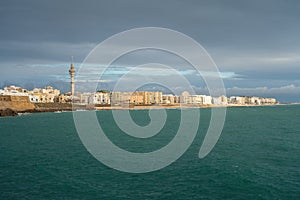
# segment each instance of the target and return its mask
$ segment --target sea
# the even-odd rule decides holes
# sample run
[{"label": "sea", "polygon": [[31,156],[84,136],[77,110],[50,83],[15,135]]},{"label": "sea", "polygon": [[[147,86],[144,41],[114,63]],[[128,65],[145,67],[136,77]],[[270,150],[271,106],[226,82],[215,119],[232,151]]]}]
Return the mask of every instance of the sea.
[{"label": "sea", "polygon": [[[75,127],[72,112],[52,113],[37,113],[13,117],[0,118],[0,200],[18,199],[27,200],[40,199],[106,199],[110,200],[119,199],[173,199],[193,200],[203,199],[300,199],[300,105],[279,105],[277,106],[251,107],[240,107],[228,108],[224,128],[220,137],[214,148],[206,157],[199,159],[198,154],[210,122],[211,108],[200,108],[200,121],[197,134],[191,145],[181,157],[168,166],[156,171],[145,173],[130,173],[119,171],[103,164],[91,155],[81,141]],[[116,145],[131,152],[149,152],[161,148],[173,139],[180,122],[180,109],[171,109],[166,111],[167,115],[166,123],[161,132],[150,138],[136,138],[123,133],[114,121],[111,111],[97,111],[96,115],[107,136]],[[150,120],[148,110],[134,110],[129,112],[133,120],[139,125],[144,126],[148,124]]]}]

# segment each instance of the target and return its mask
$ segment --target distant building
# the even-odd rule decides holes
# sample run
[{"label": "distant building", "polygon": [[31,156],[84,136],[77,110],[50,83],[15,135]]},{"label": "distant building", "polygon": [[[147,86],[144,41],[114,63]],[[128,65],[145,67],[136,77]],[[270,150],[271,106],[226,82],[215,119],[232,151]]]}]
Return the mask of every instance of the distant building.
[{"label": "distant building", "polygon": [[74,98],[78,99],[78,102],[76,103],[84,104],[88,104],[90,103],[90,99],[92,95],[93,97],[93,93],[87,92],[83,93],[76,93],[76,96],[71,96],[71,93],[70,95],[70,99],[74,100]]},{"label": "distant building", "polygon": [[231,96],[229,99],[229,103],[234,104],[244,105],[245,103],[246,97],[242,96]]},{"label": "distant building", "polygon": [[59,95],[60,95],[60,90],[56,89],[52,89],[54,88],[50,86],[48,86],[44,88],[35,88],[31,91],[29,91],[27,92],[29,96],[30,101],[34,103],[54,103]]},{"label": "distant building", "polygon": [[190,95],[188,98],[188,103],[193,104],[203,104],[204,100],[204,99],[203,95]]},{"label": "distant building", "polygon": [[277,102],[275,98],[260,98],[261,104],[276,104]]},{"label": "distant building", "polygon": [[71,103],[72,101],[71,97],[69,96],[71,95],[62,94],[60,95],[55,98],[55,102],[62,103]]},{"label": "distant building", "polygon": [[199,95],[202,96],[203,100],[203,102],[202,103],[206,105],[208,105],[212,104],[212,97],[211,96],[203,95]]},{"label": "distant building", "polygon": [[252,102],[252,98],[248,96],[246,96],[245,99],[245,104],[249,105],[254,104]]},{"label": "distant building", "polygon": [[140,105],[163,104],[162,92],[157,92],[141,91],[137,91],[135,92],[114,92],[110,93],[110,103],[113,105],[127,104]]},{"label": "distant building", "polygon": [[110,104],[110,93],[108,92],[98,92],[91,94],[89,97],[88,103],[91,104]]},{"label": "distant building", "polygon": [[180,103],[180,97],[172,94],[165,94],[167,95],[162,95],[162,103],[165,104],[176,104]]},{"label": "distant building", "polygon": [[54,88],[50,86],[43,88],[35,88],[31,91],[14,85],[0,89],[0,96],[3,102],[9,96],[14,96],[11,98],[15,98],[14,103],[19,95],[21,101],[23,97],[34,103],[52,103],[56,102],[61,103],[73,103],[85,105],[91,104],[94,105],[125,105],[123,104],[132,105],[149,105],[172,104],[176,104],[180,103],[184,104],[207,105],[213,104],[218,105],[236,104],[239,105],[270,105],[278,103],[275,98],[259,97],[255,96],[251,97],[247,96],[232,96],[229,98],[223,95],[219,97],[213,97],[206,95],[191,95],[187,92],[183,92],[180,97],[172,94],[162,94],[162,92],[145,91],[125,92],[110,92],[106,90],[99,90],[98,92],[76,93],[72,95],[72,91],[64,94],[60,94],[60,90]]},{"label": "distant building", "polygon": [[261,105],[261,99],[258,97],[252,97],[251,100],[251,104],[260,105]]},{"label": "distant building", "polygon": [[145,92],[135,92],[131,93],[129,100],[130,105],[131,104],[140,105],[148,104],[148,102],[146,98]]},{"label": "distant building", "polygon": [[144,103],[145,105],[154,104],[161,104],[162,102],[162,92],[143,92],[144,98]]},{"label": "distant building", "polygon": [[278,101],[274,98],[265,98],[265,104],[276,104],[277,102]]},{"label": "distant building", "polygon": [[18,94],[16,93],[21,94],[27,94],[28,90],[27,92],[27,89],[23,89],[23,88],[16,86],[12,85],[8,87],[5,87],[4,90],[7,95],[8,94]]},{"label": "distant building", "polygon": [[212,104],[212,98],[211,96],[203,95],[191,95],[187,92],[183,92],[180,98],[180,102],[186,104],[198,104],[203,105],[201,104],[208,105]]},{"label": "distant building", "polygon": [[180,102],[186,104],[190,103],[190,99],[189,96],[190,96],[189,92],[186,91],[182,93],[180,97]]},{"label": "distant building", "polygon": [[213,100],[213,104],[218,105],[227,105],[228,104],[228,100],[226,96],[223,95],[219,97],[214,97]]},{"label": "distant building", "polygon": [[110,99],[111,105],[118,105],[122,103],[122,93],[120,92],[111,92],[110,95]]},{"label": "distant building", "polygon": [[130,94],[129,102],[130,104],[141,105],[161,104],[162,102],[162,92],[152,92],[142,91],[138,91]]}]

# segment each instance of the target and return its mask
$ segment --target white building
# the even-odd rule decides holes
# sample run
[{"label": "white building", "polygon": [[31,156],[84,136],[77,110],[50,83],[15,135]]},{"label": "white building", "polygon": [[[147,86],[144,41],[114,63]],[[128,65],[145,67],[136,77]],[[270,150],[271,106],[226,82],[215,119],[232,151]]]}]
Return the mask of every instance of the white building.
[{"label": "white building", "polygon": [[261,105],[261,99],[258,97],[254,97],[256,96],[252,97],[251,98],[251,104],[260,105]]},{"label": "white building", "polygon": [[35,95],[29,95],[29,98],[30,102],[37,103],[40,101],[40,99],[39,101],[40,97]]},{"label": "white building", "polygon": [[89,96],[89,102],[87,103],[92,104],[110,104],[110,93],[108,92],[96,92]]},{"label": "white building", "polygon": [[244,105],[246,102],[246,97],[236,96],[231,96],[229,99],[229,103],[234,104]]},{"label": "white building", "polygon": [[219,97],[214,97],[213,100],[213,104],[218,105],[227,105],[228,104],[228,100],[226,96],[223,95]]},{"label": "white building", "polygon": [[185,104],[189,103],[189,96],[190,96],[189,92],[186,91],[182,93],[180,97],[180,102]]},{"label": "white building", "polygon": [[211,96],[203,95],[191,95],[187,92],[183,92],[180,98],[180,102],[182,103],[189,104],[203,104],[207,105],[212,104],[212,98]]},{"label": "white building", "polygon": [[202,103],[206,105],[212,104],[212,97],[211,96],[203,95],[199,95],[202,96],[203,100],[203,102]]},{"label": "white building", "polygon": [[60,94],[60,90],[56,89],[52,89],[54,88],[50,86],[48,86],[44,88],[35,88],[31,91],[27,91],[27,92],[29,96],[30,101],[34,103],[54,103],[56,99]]},{"label": "white building", "polygon": [[87,92],[85,93],[78,93],[74,94],[77,96],[71,96],[71,92],[69,98],[72,99],[71,97],[78,99],[78,103],[83,104],[89,104],[89,101],[90,97],[94,94],[92,93]]},{"label": "white building", "polygon": [[28,91],[27,90],[17,86],[12,85],[8,87],[6,87],[5,86],[4,91],[6,94],[10,94],[12,95],[17,93],[20,94],[20,93],[24,94],[26,93],[27,95]]},{"label": "white building", "polygon": [[203,96],[201,95],[190,95],[188,99],[188,103],[193,104],[203,104]]}]

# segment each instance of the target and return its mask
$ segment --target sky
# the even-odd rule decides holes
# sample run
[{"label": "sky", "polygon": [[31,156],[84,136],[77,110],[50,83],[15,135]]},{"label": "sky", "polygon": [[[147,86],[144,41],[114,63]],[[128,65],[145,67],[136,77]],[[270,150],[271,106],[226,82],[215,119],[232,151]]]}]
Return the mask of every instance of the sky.
[{"label": "sky", "polygon": [[[135,28],[148,27],[163,27],[181,32],[192,38],[204,47],[216,64],[221,74],[226,90],[227,96],[234,95],[252,95],[274,97],[283,102],[300,102],[300,22],[300,2],[295,0],[259,0],[195,1],[189,0],[185,1],[171,0],[159,1],[155,0],[149,1],[134,0],[84,1],[75,0],[71,1],[60,0],[46,1],[30,0],[24,1],[9,0],[0,2],[0,88],[12,84],[28,88],[52,85],[66,93],[69,89],[69,82],[68,70],[71,62],[70,55],[74,56],[74,65],[78,68],[93,49],[100,43],[110,37],[121,32]],[[136,65],[154,61],[165,63],[179,70],[181,74],[187,77],[197,93],[203,93],[207,92],[205,84],[183,61],[163,52],[149,50],[142,52],[135,52],[117,60],[107,73],[100,85],[105,89],[110,89],[115,80],[132,69]],[[172,73],[164,72],[150,66],[149,74],[155,76],[164,75],[165,79],[172,79]],[[93,79],[91,76],[82,78]],[[108,49],[108,53],[114,49]]]}]

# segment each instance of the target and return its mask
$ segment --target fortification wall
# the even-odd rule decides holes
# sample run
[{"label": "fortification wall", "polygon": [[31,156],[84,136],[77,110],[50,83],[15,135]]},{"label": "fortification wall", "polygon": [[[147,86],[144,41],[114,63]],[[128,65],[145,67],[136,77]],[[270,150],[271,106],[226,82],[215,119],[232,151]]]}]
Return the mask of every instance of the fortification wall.
[{"label": "fortification wall", "polygon": [[35,109],[35,105],[32,103],[30,101],[28,96],[17,96],[4,95],[0,96],[0,110],[11,109],[17,111],[22,111]]}]

